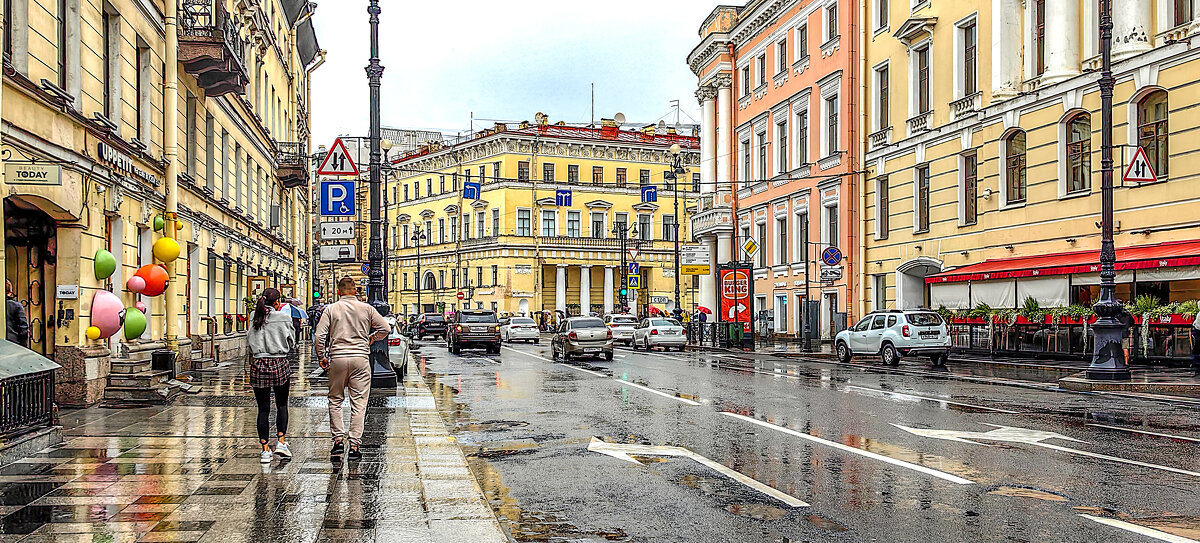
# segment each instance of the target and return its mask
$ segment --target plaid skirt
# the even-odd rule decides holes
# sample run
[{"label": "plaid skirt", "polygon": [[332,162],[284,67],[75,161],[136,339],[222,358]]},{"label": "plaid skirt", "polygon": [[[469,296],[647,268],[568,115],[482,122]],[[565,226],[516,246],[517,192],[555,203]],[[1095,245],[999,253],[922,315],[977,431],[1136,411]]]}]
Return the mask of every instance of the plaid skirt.
[{"label": "plaid skirt", "polygon": [[292,373],[291,365],[288,358],[255,358],[251,359],[249,366],[249,384],[251,388],[270,388],[289,384]]}]

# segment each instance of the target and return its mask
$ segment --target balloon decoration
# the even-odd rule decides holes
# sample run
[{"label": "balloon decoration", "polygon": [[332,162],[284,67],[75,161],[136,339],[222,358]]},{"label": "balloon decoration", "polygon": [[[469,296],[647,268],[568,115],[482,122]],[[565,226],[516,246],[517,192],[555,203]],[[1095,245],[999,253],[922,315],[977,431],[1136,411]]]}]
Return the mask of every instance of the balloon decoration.
[{"label": "balloon decoration", "polygon": [[145,303],[140,301],[135,303],[135,308],[139,311],[146,313],[147,311],[147,307]]},{"label": "balloon decoration", "polygon": [[93,340],[99,339],[101,335],[101,329],[95,326],[91,326],[86,329],[86,335],[88,339]]},{"label": "balloon decoration", "polygon": [[153,245],[152,249],[154,257],[160,261],[166,263],[172,262],[180,256],[181,248],[177,241],[168,237],[164,237],[157,240]]},{"label": "balloon decoration", "polygon": [[164,266],[155,264],[149,264],[143,266],[136,271],[134,278],[142,278],[142,289],[131,288],[136,285],[128,285],[132,291],[151,297],[160,295],[166,290],[168,283],[168,274]]},{"label": "balloon decoration", "polygon": [[181,221],[176,221],[176,231],[179,231],[183,229],[184,225],[185,224]]},{"label": "balloon decoration", "polygon": [[165,226],[165,222],[164,218],[160,215],[161,216],[155,216],[153,220],[153,229],[156,231],[162,231]]},{"label": "balloon decoration", "polygon": [[86,332],[89,339],[97,339],[110,337],[120,330],[125,311],[121,299],[111,292],[101,290],[96,292],[92,300],[91,315],[91,325]]},{"label": "balloon decoration", "polygon": [[127,279],[126,286],[129,291],[136,293],[142,293],[146,287],[146,281],[142,276],[135,275]]},{"label": "balloon decoration", "polygon": [[130,308],[125,310],[124,330],[125,340],[133,340],[139,338],[145,331],[147,326],[147,322],[145,314],[135,308]]},{"label": "balloon decoration", "polygon": [[97,280],[102,281],[110,277],[115,272],[117,263],[113,254],[108,251],[103,249],[98,249],[95,254],[93,263],[94,267],[94,272]]}]

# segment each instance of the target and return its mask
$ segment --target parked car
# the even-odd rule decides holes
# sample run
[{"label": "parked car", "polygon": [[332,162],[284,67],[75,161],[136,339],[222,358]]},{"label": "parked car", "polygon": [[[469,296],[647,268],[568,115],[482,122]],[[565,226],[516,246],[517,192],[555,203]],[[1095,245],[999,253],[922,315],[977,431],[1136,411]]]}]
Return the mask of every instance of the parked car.
[{"label": "parked car", "polygon": [[446,320],[442,315],[433,313],[427,313],[421,315],[417,320],[415,324],[415,336],[417,340],[421,340],[425,336],[446,337]]},{"label": "parked car", "polygon": [[460,310],[455,312],[451,320],[447,325],[445,335],[447,347],[453,354],[459,354],[463,348],[476,347],[483,347],[490,353],[499,353],[501,349],[500,339],[499,322],[494,312],[489,310]]},{"label": "parked car", "polygon": [[839,332],[835,338],[835,349],[839,360],[846,362],[856,355],[879,355],[885,364],[898,365],[903,356],[925,356],[930,358],[934,366],[944,366],[949,353],[951,344],[948,324],[937,313],[927,310],[890,310],[870,313],[851,328]]},{"label": "parked car", "polygon": [[562,360],[568,361],[577,356],[589,356],[602,357],[610,362],[613,358],[614,333],[603,320],[597,317],[572,317],[561,323],[552,340],[552,357],[555,361]]},{"label": "parked car", "polygon": [[525,341],[540,344],[540,336],[537,324],[532,318],[519,316],[506,318],[501,320],[501,340],[511,343],[515,341]]},{"label": "parked car", "polygon": [[388,342],[389,347],[393,347],[400,346],[403,342],[404,336],[401,329],[403,325],[393,316],[388,316],[384,318],[388,324],[390,332],[389,331]]},{"label": "parked car", "polygon": [[633,349],[637,350],[639,346],[644,348],[648,351],[656,347],[660,347],[666,350],[673,348],[683,351],[687,342],[687,337],[683,327],[673,319],[658,317],[651,317],[642,319],[633,332],[632,345]]},{"label": "parked car", "polygon": [[604,323],[613,333],[614,341],[619,341],[627,345],[632,344],[633,336],[633,332],[638,322],[637,317],[629,314],[609,314],[604,317]]}]

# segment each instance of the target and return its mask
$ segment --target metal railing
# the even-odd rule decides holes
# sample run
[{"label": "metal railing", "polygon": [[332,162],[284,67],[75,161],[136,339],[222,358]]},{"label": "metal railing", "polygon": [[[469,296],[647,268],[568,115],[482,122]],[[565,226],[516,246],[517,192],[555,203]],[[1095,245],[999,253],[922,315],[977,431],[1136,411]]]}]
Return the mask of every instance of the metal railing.
[{"label": "metal railing", "polygon": [[52,424],[54,392],[54,370],[49,370],[28,374],[17,375],[0,380],[0,437],[11,435]]},{"label": "metal railing", "polygon": [[225,8],[223,0],[180,0],[179,9],[179,33],[180,37],[201,38],[223,41],[228,48],[233,58],[239,66],[244,68],[244,51],[245,45],[240,36],[239,28]]},{"label": "metal railing", "polygon": [[305,152],[305,145],[301,142],[277,142],[278,149],[276,158],[279,165],[296,166],[307,168],[308,158]]}]

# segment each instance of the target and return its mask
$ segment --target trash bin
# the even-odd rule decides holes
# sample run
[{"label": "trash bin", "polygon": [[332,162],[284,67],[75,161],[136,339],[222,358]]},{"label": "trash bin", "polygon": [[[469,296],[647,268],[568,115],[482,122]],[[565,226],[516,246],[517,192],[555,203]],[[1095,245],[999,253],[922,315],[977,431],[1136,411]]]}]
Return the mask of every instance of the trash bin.
[{"label": "trash bin", "polygon": [[151,369],[156,371],[163,370],[169,371],[169,378],[174,380],[176,376],[175,367],[175,352],[170,350],[157,350],[152,353]]}]

